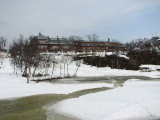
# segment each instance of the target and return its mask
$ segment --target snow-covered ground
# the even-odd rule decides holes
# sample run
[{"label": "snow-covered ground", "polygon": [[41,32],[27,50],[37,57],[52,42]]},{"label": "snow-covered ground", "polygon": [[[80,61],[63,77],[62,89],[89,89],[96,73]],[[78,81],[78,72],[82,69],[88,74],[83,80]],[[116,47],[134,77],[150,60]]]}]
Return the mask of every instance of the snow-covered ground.
[{"label": "snow-covered ground", "polygon": [[[159,115],[160,107],[160,81],[144,81],[136,80],[132,79],[124,83],[124,86],[102,92],[95,93],[82,96],[78,98],[74,98],[62,101],[55,105],[49,108],[51,110],[56,108],[57,111],[64,114],[71,115],[84,120],[123,120],[127,119],[132,120],[147,120],[156,119],[160,118],[160,113]],[[0,99],[5,99],[41,94],[66,94],[81,90],[88,89],[106,87],[113,87],[114,83],[87,83],[83,84],[79,83],[70,84],[60,83],[48,83],[44,82],[36,83],[32,82],[28,84],[26,82],[26,78],[22,77],[18,74],[17,75],[13,74],[13,69],[9,62],[9,58],[5,58],[2,68],[0,70]],[[148,72],[144,72],[128,70],[124,70],[112,69],[108,67],[102,68],[98,68],[88,65],[82,64],[78,72],[77,76],[125,76],[146,76],[154,78],[160,77],[160,72],[156,71]],[[76,67],[74,62],[69,67],[69,72],[72,76],[74,74]],[[53,75],[59,76],[59,67],[58,64]],[[63,74],[63,67],[62,69],[62,76]]]},{"label": "snow-covered ground", "polygon": [[123,87],[121,87],[109,90],[102,92],[94,93],[82,96],[78,98],[74,98],[62,101],[51,107],[48,109],[50,110],[54,109],[55,110],[62,114],[70,115],[74,117],[76,117],[83,120],[151,120],[160,119],[160,81],[144,81],[134,80],[130,80],[125,83]]},{"label": "snow-covered ground", "polygon": [[88,84],[90,83],[82,84],[75,84],[51,83],[39,82],[41,83],[33,83],[33,82],[29,84],[26,83],[26,78],[22,77],[19,75],[17,75],[13,74],[13,70],[9,62],[9,61],[8,57],[6,60],[5,58],[2,69],[0,69],[0,99],[11,98],[34,95],[41,94],[66,94],[81,90],[94,88],[109,87],[113,87],[113,84],[101,83],[96,83]]},{"label": "snow-covered ground", "polygon": [[[159,71],[145,72],[138,71],[128,70],[116,69],[112,69],[109,67],[104,67],[96,68],[98,67],[83,64],[82,63],[81,67],[80,67],[77,75],[80,76],[144,76],[154,78],[158,78],[160,77],[160,73]],[[72,68],[74,69],[74,65]]]},{"label": "snow-covered ground", "polygon": [[26,83],[26,79],[19,76],[13,75],[12,74],[10,75],[3,73],[5,74],[0,74],[0,93],[0,99],[16,97],[28,96],[32,95],[43,94],[66,94],[81,90],[86,89],[96,88],[107,87],[113,87],[113,85],[111,84],[102,83],[82,84],[69,84],[47,83],[43,82],[39,83],[32,83],[28,84]]},{"label": "snow-covered ground", "polygon": [[[154,78],[160,78],[160,73],[159,71],[145,72],[129,70],[121,69],[112,69],[109,67],[101,67],[97,68],[97,67],[84,64],[81,64],[81,66],[78,71],[77,76],[81,77],[94,76],[144,76]],[[75,72],[77,67],[75,66],[75,62],[72,62],[71,66],[70,64],[69,67],[69,73],[70,75],[74,75]],[[55,73],[54,71],[54,76],[60,76],[59,73],[60,73],[59,70],[60,66],[58,64]],[[97,56],[102,56],[106,54],[104,52],[100,52],[95,54],[99,55]],[[127,59],[129,58],[125,55],[122,55],[122,53],[118,55],[120,56],[118,57],[123,57]],[[112,52],[107,52],[107,55],[111,55],[115,53]],[[60,52],[58,56],[56,53],[56,57],[61,57],[61,55],[66,55],[64,54],[60,54]],[[63,77],[63,64],[62,66],[62,70],[61,72]],[[73,55],[73,53],[71,53],[68,55]],[[50,54],[54,54],[52,53],[47,53]],[[79,54],[81,53],[76,53]],[[67,54],[69,53],[65,54],[67,55]]]},{"label": "snow-covered ground", "polygon": [[[10,66],[9,58],[5,58],[2,68],[0,70],[0,99],[8,98],[25,96],[41,94],[50,94],[54,93],[61,94],[65,94],[73,92],[80,90],[95,88],[106,87],[110,87],[114,86],[111,84],[103,83],[77,84],[79,83],[75,84],[53,83],[47,83],[43,82],[39,83],[33,83],[27,84],[26,81],[27,81],[26,78],[22,77],[19,75],[17,75],[13,74],[13,69],[11,65]],[[78,71],[78,72],[77,76],[81,76],[79,77],[86,76],[146,76],[155,78],[160,77],[160,72],[145,72],[135,71],[112,69],[108,67],[102,68],[98,68],[83,64],[82,64]],[[72,63],[69,67],[69,72],[72,76],[75,72],[76,68],[75,63]],[[54,73],[55,76],[59,76],[59,67],[57,66],[56,70]],[[63,67],[62,69],[62,76],[63,74]]]}]

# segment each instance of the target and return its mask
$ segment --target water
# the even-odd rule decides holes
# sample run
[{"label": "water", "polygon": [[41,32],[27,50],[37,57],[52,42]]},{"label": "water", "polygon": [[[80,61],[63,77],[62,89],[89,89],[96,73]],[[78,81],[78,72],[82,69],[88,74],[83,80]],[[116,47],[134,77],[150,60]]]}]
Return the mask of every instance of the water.
[{"label": "water", "polygon": [[[78,119],[71,116],[69,116],[63,115],[52,110],[48,110],[49,106],[53,105],[62,100],[68,99],[71,98],[75,98],[84,95],[88,94],[103,91],[108,90],[111,88],[104,87],[102,88],[98,88],[86,90],[83,90],[69,94],[66,95],[62,94],[60,95],[56,94],[38,95],[26,97],[21,98],[13,100],[0,100],[0,120],[78,120]],[[114,83],[114,86],[117,87],[122,86],[125,81],[129,79],[133,79],[150,80],[152,78],[137,76],[121,76],[117,77],[113,76],[107,77],[108,76],[104,76],[102,77],[91,77],[79,78],[63,79],[57,80],[53,80],[52,83],[62,83],[73,84],[78,83],[82,84],[87,83]],[[153,80],[158,80],[156,79],[152,79]]]}]

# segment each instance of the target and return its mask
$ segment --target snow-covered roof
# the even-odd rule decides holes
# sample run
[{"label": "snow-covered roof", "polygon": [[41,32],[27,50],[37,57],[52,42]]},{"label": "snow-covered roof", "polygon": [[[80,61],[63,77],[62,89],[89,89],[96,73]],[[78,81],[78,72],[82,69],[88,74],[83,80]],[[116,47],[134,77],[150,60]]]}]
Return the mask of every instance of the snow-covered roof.
[{"label": "snow-covered roof", "polygon": [[39,39],[43,39],[41,40],[48,39],[48,36],[45,36],[40,33],[39,34],[37,37]]}]

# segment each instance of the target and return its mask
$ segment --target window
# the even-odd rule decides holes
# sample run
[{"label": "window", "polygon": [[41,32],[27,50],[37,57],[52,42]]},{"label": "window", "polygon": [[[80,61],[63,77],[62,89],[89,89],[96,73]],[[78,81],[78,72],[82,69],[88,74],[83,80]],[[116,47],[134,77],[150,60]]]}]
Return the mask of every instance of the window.
[{"label": "window", "polygon": [[53,49],[57,49],[59,47],[57,46],[52,46]]},{"label": "window", "polygon": [[67,49],[71,47],[69,46],[63,46],[63,48]]},{"label": "window", "polygon": [[40,49],[45,49],[47,47],[44,45],[39,46]]}]

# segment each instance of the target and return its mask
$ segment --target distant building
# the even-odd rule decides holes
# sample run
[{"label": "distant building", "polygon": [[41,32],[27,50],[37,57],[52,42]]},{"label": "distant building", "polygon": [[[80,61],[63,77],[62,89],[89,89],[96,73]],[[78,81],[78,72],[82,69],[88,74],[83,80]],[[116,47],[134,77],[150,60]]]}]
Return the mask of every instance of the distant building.
[{"label": "distant building", "polygon": [[40,44],[39,45],[40,50],[45,52],[46,50],[47,52],[49,45],[48,47],[48,42],[49,44],[50,40],[49,36],[45,36],[40,33],[38,34],[40,35],[34,37],[37,38]]},{"label": "distant building", "polygon": [[57,38],[49,38],[49,36],[45,36],[40,33],[39,34],[38,36],[35,36],[39,41],[40,42],[39,47],[41,51],[46,52],[59,52],[57,51],[61,52],[65,52],[72,51],[72,43],[71,41],[64,38],[58,38],[58,35]]},{"label": "distant building", "polygon": [[109,39],[106,45],[107,45],[107,51],[110,52],[124,51],[125,51],[125,47],[122,43],[116,42],[110,42]]},{"label": "distant building", "polygon": [[106,50],[106,43],[101,41],[73,41],[73,49],[78,52],[105,52]]},{"label": "distant building", "polygon": [[50,38],[49,36],[45,36],[40,33],[39,34],[38,36],[34,36],[38,39],[40,44],[39,45],[40,50],[44,52],[104,52],[109,51],[113,52],[118,51],[124,51],[124,49],[123,44],[115,42],[111,42],[107,41],[109,42],[99,41],[91,41],[79,40],[77,41],[65,38],[59,38],[57,35],[57,38]]}]

